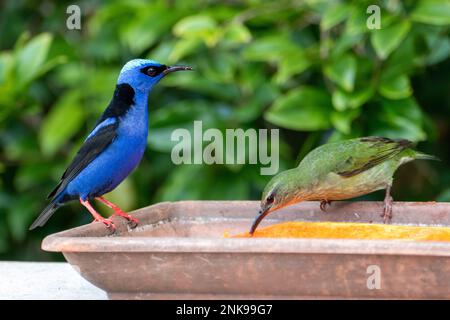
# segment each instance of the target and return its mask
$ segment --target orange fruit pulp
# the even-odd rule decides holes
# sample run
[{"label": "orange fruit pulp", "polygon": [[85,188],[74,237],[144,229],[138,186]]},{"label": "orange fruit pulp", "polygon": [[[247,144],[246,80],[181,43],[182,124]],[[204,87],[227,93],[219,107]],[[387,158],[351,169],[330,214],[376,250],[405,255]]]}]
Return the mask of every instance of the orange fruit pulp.
[{"label": "orange fruit pulp", "polygon": [[[257,238],[315,238],[346,239],[396,240],[436,241],[450,241],[450,227],[428,226],[415,226],[382,224],[361,223],[335,222],[312,222],[292,221],[268,226],[256,230],[253,237]],[[244,233],[235,235],[231,235],[227,231],[223,237],[236,238],[243,238],[252,237],[249,233]]]}]

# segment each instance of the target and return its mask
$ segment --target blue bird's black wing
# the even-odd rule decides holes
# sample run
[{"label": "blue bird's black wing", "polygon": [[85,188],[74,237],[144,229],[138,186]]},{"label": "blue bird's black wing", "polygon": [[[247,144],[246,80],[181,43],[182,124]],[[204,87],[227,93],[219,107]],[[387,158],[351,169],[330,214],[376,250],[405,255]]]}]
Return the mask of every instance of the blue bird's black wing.
[{"label": "blue bird's black wing", "polygon": [[47,197],[47,199],[56,197],[60,192],[64,190],[68,183],[74,179],[82,170],[102,152],[104,151],[115,138],[117,134],[116,132],[120,117],[124,116],[134,103],[135,90],[127,83],[117,84],[112,100],[96,124],[94,129],[83,144],[73,160],[62,176],[61,180],[55,188]]},{"label": "blue bird's black wing", "polygon": [[117,135],[118,120],[112,123],[98,128],[94,134],[91,134],[83,144],[70,164],[63,174],[59,183],[58,184],[47,197],[47,199],[57,197],[76,176],[85,168],[100,154],[113,142]]}]

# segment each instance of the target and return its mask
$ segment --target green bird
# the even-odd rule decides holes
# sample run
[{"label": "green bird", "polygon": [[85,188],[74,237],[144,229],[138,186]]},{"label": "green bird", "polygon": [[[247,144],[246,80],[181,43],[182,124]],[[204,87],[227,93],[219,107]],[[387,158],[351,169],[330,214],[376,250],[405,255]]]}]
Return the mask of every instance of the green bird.
[{"label": "green bird", "polygon": [[300,163],[297,167],[280,173],[272,178],[263,191],[261,203],[261,209],[250,230],[250,234],[253,234],[259,224],[269,213],[279,209],[302,201],[315,200],[321,201],[320,206],[321,210],[325,211],[326,207],[331,201],[348,199],[367,194],[382,189],[386,190],[383,213],[384,223],[389,222],[392,216],[392,204],[393,200],[390,194],[394,173],[400,165],[416,159],[439,160],[435,157],[411,149],[413,142],[406,140],[393,140],[382,137],[365,137],[325,144],[311,151]]}]

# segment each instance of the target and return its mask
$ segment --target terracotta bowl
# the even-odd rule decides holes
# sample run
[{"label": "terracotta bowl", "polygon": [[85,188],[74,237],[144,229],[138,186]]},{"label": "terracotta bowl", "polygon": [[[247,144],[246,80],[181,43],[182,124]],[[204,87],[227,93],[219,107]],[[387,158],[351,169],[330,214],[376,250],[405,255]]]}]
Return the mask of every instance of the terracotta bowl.
[{"label": "terracotta bowl", "polygon": [[[233,234],[247,231],[259,208],[259,202],[241,201],[184,201],[161,203],[132,212],[142,223],[132,230],[121,217],[116,218],[117,232],[113,235],[100,223],[94,223],[51,235],[45,238],[42,245],[43,250],[62,252],[66,259],[86,279],[107,292],[110,298],[151,299],[156,298],[175,299],[180,298],[205,299],[250,298],[254,299],[279,298],[450,298],[450,243],[395,240],[307,239],[224,238],[225,231]],[[342,221],[383,223],[380,214],[384,205],[380,202],[334,202],[325,213],[319,211],[319,202],[305,202],[273,213],[263,221],[262,226],[279,222],[296,220],[309,221]],[[426,203],[394,202],[392,223],[399,224],[450,226],[450,203]]]}]

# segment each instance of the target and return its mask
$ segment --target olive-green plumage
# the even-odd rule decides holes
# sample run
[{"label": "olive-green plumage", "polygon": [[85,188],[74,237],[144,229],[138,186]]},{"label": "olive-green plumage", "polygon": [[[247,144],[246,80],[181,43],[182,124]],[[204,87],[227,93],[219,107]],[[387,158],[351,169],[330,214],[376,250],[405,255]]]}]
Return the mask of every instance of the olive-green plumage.
[{"label": "olive-green plumage", "polygon": [[261,206],[261,211],[251,229],[252,234],[259,223],[268,213],[294,203],[307,200],[322,200],[321,208],[330,201],[347,199],[370,193],[377,190],[386,189],[387,193],[385,201],[385,218],[390,219],[390,203],[391,199],[389,193],[395,171],[401,165],[415,159],[438,159],[432,156],[421,153],[412,149],[412,142],[405,140],[393,140],[381,137],[366,137],[325,144],[315,149],[306,156],[297,167],[280,173],[271,179],[263,191]]}]

